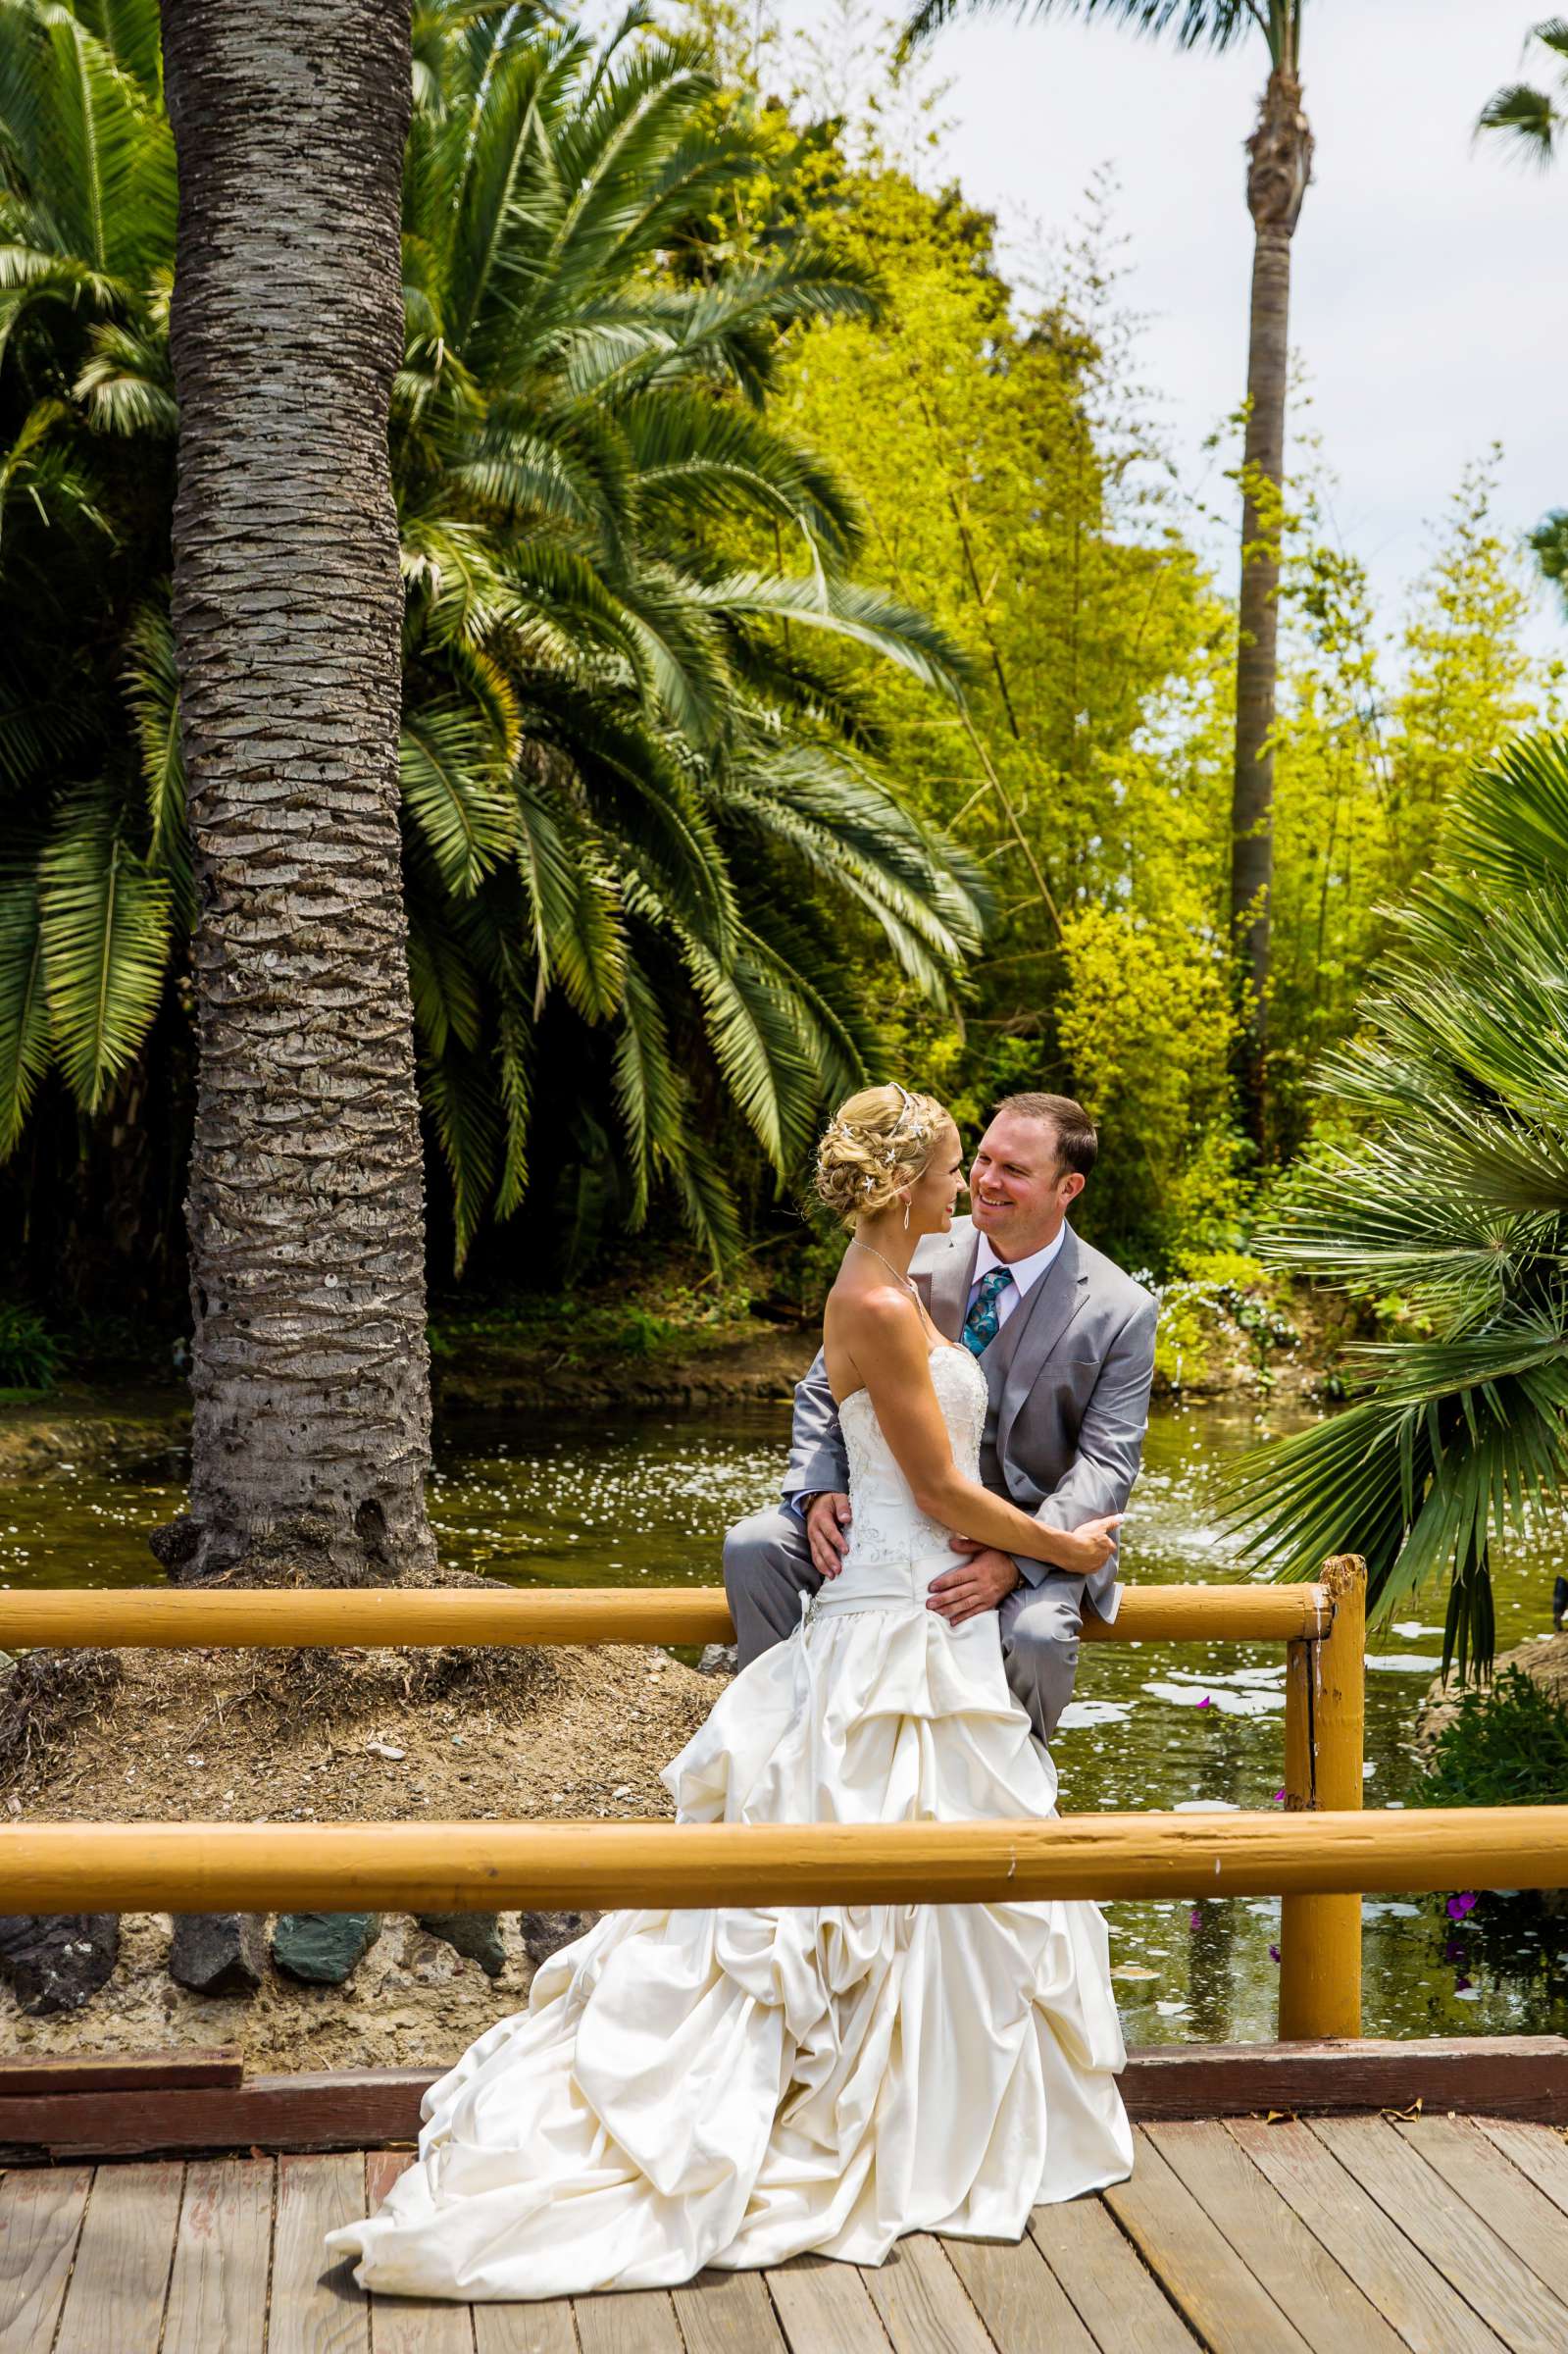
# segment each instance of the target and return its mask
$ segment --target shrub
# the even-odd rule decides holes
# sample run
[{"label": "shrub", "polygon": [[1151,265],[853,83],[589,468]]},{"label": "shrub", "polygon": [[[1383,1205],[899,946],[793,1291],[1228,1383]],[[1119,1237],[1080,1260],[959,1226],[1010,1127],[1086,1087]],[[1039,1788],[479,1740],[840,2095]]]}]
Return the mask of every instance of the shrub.
[{"label": "shrub", "polygon": [[1457,1713],[1438,1736],[1428,1772],[1414,1795],[1414,1803],[1426,1806],[1479,1806],[1568,1803],[1568,1711],[1519,1668],[1509,1665],[1487,1687],[1472,1687],[1459,1698]]},{"label": "shrub", "polygon": [[0,1388],[46,1389],[52,1386],[58,1369],[60,1354],[58,1341],[35,1311],[20,1304],[0,1304]]}]

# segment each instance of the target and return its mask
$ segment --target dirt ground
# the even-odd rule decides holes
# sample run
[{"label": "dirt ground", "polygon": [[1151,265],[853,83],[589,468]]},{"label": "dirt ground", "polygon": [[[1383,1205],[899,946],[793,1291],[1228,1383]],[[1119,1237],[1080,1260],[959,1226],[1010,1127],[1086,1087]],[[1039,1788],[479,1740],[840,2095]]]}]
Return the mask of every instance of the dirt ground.
[{"label": "dirt ground", "polygon": [[[330,1654],[205,1651],[106,1655],[121,1670],[72,1726],[59,1707],[41,1713],[37,1738],[13,1737],[9,1774],[0,1767],[0,1803],[11,1819],[334,1821],[668,1817],[672,1808],[656,1774],[707,1715],[721,1685],[658,1651],[616,1647],[527,1652],[365,1653],[345,1676]],[[113,2052],[235,2042],[252,2072],[446,2064],[491,2021],[521,2007],[531,1974],[514,1913],[501,1917],[508,1966],[495,1981],[402,1915],[385,1915],[382,1933],[344,1988],[300,1986],[272,1971],[255,1998],[209,1998],[177,1986],[166,1973],[169,1917],[125,1916],[116,1974],[79,2012],[29,2021],[0,1989],[0,2052]]]}]

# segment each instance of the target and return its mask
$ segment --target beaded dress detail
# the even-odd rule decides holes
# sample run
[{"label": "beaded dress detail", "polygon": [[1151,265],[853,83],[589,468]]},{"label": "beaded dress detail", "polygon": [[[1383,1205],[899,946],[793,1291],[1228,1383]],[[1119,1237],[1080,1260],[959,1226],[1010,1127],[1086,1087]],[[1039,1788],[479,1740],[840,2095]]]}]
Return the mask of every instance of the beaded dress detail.
[{"label": "beaded dress detail", "polygon": [[[1133,2144],[1114,2076],[1125,2061],[1102,1918],[1092,1904],[1064,1903],[628,1911],[610,1915],[537,1970],[525,2011],[491,2027],[425,2096],[420,2155],[376,2216],[329,2235],[374,2292],[483,2301],[540,2298],[683,2282],[703,2267],[769,2268],[808,2249],[860,2265],[880,2263],[904,2232],[1017,2239],[1034,2205],[1074,2197],[1129,2175]],[[853,1516],[849,1554],[794,1634],[735,1678],[664,1776],[683,1822],[886,1822],[1051,1816],[1057,1776],[1006,1684],[994,1612],[952,1629],[926,1603],[931,1580],[958,1561],[942,1529],[921,1513],[863,1392],[841,1407]],[[967,1350],[935,1349],[931,1374],[960,1468],[975,1477],[986,1407],[986,1379]]]}]

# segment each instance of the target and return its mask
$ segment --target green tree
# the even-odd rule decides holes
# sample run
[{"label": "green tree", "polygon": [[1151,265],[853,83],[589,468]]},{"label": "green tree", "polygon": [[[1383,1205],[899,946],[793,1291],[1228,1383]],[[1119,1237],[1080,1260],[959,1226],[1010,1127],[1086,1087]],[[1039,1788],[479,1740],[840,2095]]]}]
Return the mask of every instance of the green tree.
[{"label": "green tree", "polygon": [[[1138,1257],[1165,1258],[1205,1190],[1194,1171],[1231,1156],[1226,1058],[1232,1030],[1223,988],[1225,738],[1229,725],[1230,624],[1152,486],[1160,471],[1138,418],[1107,228],[1093,217],[1032,313],[1016,312],[992,252],[992,225],[951,190],[930,195],[897,170],[870,167],[826,180],[813,218],[886,288],[882,318],[814,328],[786,357],[784,399],[792,425],[845,473],[871,522],[877,570],[906,601],[932,613],[967,655],[972,685],[963,710],[943,710],[885,670],[871,704],[896,769],[924,811],[982,859],[997,902],[986,949],[971,968],[961,1030],[908,1009],[908,1058],[947,1091],[965,1123],[982,1120],[996,1093],[1031,1084],[1079,1091],[1104,1126],[1106,1148],[1087,1209],[1097,1238]],[[1144,1012],[1117,1043],[1090,1002],[1109,939],[1125,937]],[[1168,1002],[1202,1010],[1173,1073],[1158,1008],[1169,981]]]},{"label": "green tree", "polygon": [[[1157,35],[1170,31],[1182,47],[1222,49],[1254,32],[1266,45],[1270,72],[1247,151],[1246,199],[1254,230],[1243,466],[1239,619],[1231,814],[1230,923],[1242,1009],[1237,1055],[1243,1104],[1255,1143],[1263,1146],[1267,1016],[1271,985],[1271,897],[1273,879],[1273,793],[1281,521],[1290,350],[1289,316],[1291,242],[1311,171],[1313,138],[1301,102],[1300,38],[1305,0],[1020,0],[1034,17],[1073,14]],[[905,40],[919,42],[966,6],[998,6],[1001,0],[923,0],[908,20]]]},{"label": "green tree", "polygon": [[1362,566],[1336,544],[1325,524],[1320,486],[1310,478],[1288,523],[1282,595],[1286,626],[1278,745],[1275,998],[1279,1018],[1271,1062],[1271,1130],[1277,1153],[1288,1162],[1307,1139],[1320,1103],[1310,1078],[1320,1056],[1353,1030],[1366,970],[1390,943],[1389,907],[1403,900],[1437,864],[1445,811],[1478,764],[1491,760],[1526,724],[1551,724],[1557,696],[1557,666],[1532,662],[1523,639],[1529,603],[1514,555],[1497,535],[1492,511],[1495,457],[1466,469],[1439,527],[1431,561],[1412,591],[1398,645],[1401,683],[1389,692]]},{"label": "green tree", "polygon": [[[773,416],[789,335],[811,321],[872,316],[870,277],[797,233],[747,259],[715,247],[712,221],[770,161],[743,120],[713,128],[716,86],[695,48],[630,23],[602,49],[522,9],[437,0],[415,23],[414,110],[403,179],[404,348],[391,391],[390,439],[404,591],[399,779],[421,1100],[448,1172],[458,1260],[486,1213],[515,1210],[531,1183],[575,1233],[611,1213],[636,1226],[662,1185],[712,1252],[735,1240],[733,1115],[763,1168],[793,1168],[826,1093],[849,1084],[881,1050],[862,972],[881,953],[936,1004],[980,936],[980,877],[892,793],[862,715],[868,655],[932,686],[953,678],[949,644],[910,608],[855,581],[865,524],[837,478]],[[183,947],[194,908],[166,585],[174,401],[166,332],[174,173],[157,82],[153,0],[103,13],[20,0],[0,18],[0,122],[9,255],[0,396],[8,436],[0,495],[0,601],[16,625],[0,657],[0,776],[15,819],[6,1027],[22,1043],[0,1074],[0,1139],[15,1144],[52,1060],[83,1114],[101,1115],[177,1024]],[[97,879],[97,930],[73,881],[84,867]]]},{"label": "green tree", "polygon": [[1249,1457],[1231,1487],[1231,1510],[1260,1555],[1284,1578],[1309,1577],[1327,1553],[1353,1549],[1368,1559],[1371,1601],[1386,1622],[1429,1579],[1448,1580],[1443,1663],[1484,1672],[1493,1654],[1491,1553],[1505,1534],[1523,1535],[1532,1507],[1557,1512],[1568,1468],[1568,1069],[1564,976],[1568,973],[1568,740],[1537,734],[1475,773],[1451,813],[1444,872],[1416,896],[1363,1003],[1360,1035],[1326,1064],[1322,1082],[1361,1131],[1358,1141],[1318,1153],[1306,1166],[1263,1250],[1298,1274],[1403,1296],[1417,1336],[1361,1350],[1349,1409]]},{"label": "green tree", "polygon": [[1485,463],[1471,466],[1451,497],[1433,561],[1415,589],[1402,640],[1403,683],[1391,704],[1389,748],[1389,817],[1391,846],[1385,887],[1400,898],[1431,869],[1437,856],[1444,811],[1477,764],[1488,760],[1539,711],[1539,691],[1521,636],[1530,605],[1511,551],[1497,534],[1492,512],[1497,452]]}]

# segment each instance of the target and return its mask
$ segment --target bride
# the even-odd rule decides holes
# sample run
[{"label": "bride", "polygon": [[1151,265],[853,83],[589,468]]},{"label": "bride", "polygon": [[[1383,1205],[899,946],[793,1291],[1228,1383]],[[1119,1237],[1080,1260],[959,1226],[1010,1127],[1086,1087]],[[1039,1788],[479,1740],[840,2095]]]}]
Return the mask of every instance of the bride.
[{"label": "bride", "polygon": [[[1034,2204],[1067,2199],[1128,2176],[1133,2143],[1114,2076],[1125,2063],[1101,1915],[1087,1902],[616,1912],[538,1969],[525,2012],[494,2024],[426,2095],[419,2158],[375,2216],[330,2233],[328,2244],[374,2292],[480,2300],[530,2299],[681,2283],[702,2269],[775,2266],[807,2249],[866,2266],[911,2230],[1017,2239]],[[858,1093],[835,1116],[819,1150],[818,1188],[853,1238],[827,1303],[824,1349],[851,1465],[852,1538],[840,1571],[804,1610],[800,1628],[731,1682],[700,1731],[663,1772],[683,1821],[890,1822],[1051,1816],[1056,1772],[1006,1684],[994,1611],[952,1627],[926,1602],[931,1580],[955,1564],[950,1533],[1087,1575],[1107,1559],[1115,1517],[1056,1532],[986,1490],[977,1476],[987,1386],[974,1356],[936,1332],[907,1272],[916,1243],[948,1228],[962,1181],[958,1131],[934,1100],[889,1085]]]}]

